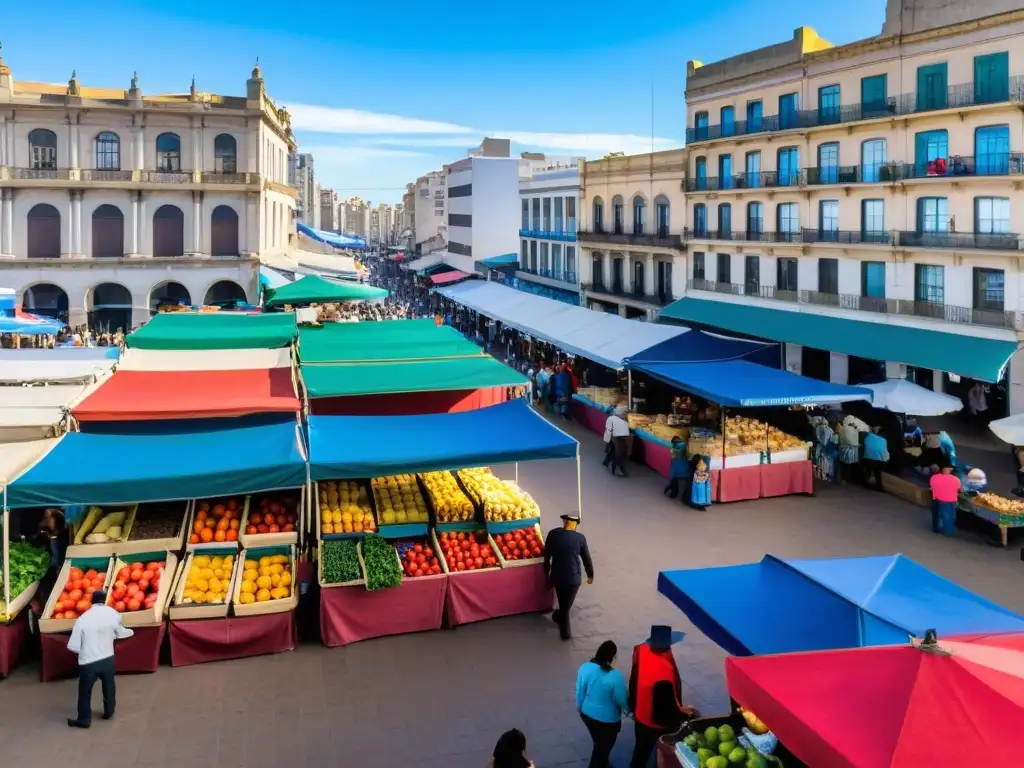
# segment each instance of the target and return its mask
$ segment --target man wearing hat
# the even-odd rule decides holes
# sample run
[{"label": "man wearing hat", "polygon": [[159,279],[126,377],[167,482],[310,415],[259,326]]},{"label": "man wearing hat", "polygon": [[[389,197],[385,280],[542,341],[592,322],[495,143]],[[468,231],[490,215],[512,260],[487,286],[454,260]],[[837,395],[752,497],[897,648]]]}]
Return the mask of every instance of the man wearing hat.
[{"label": "man wearing hat", "polygon": [[568,514],[562,514],[563,527],[549,532],[546,539],[544,549],[544,572],[550,585],[555,589],[558,605],[551,618],[558,625],[562,640],[571,639],[570,618],[570,611],[581,584],[581,561],[587,576],[587,583],[592,584],[594,577],[593,566],[585,536],[576,530],[580,520],[579,516]]},{"label": "man wearing hat", "polygon": [[634,715],[635,743],[630,768],[645,768],[659,738],[663,735],[677,731],[684,721],[698,714],[694,708],[682,705],[680,697],[681,683],[671,647],[683,639],[684,633],[676,631],[665,625],[653,625],[648,640],[634,647],[628,691],[628,704]]},{"label": "man wearing hat", "polygon": [[81,728],[90,728],[92,716],[91,704],[92,691],[97,678],[101,683],[104,709],[103,719],[108,720],[113,717],[115,708],[115,669],[114,644],[116,639],[126,639],[133,636],[133,630],[124,627],[120,613],[105,604],[106,594],[102,589],[92,593],[90,608],[76,620],[67,647],[78,656],[79,681],[77,719],[68,718],[68,727]]}]

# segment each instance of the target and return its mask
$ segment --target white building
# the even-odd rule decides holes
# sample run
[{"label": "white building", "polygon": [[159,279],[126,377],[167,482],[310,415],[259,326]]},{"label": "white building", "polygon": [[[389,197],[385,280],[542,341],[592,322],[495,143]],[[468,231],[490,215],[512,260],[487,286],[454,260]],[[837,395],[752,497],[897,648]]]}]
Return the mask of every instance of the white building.
[{"label": "white building", "polygon": [[568,158],[564,160],[551,160],[538,166],[534,161],[519,181],[520,215],[519,269],[516,275],[517,279],[560,291],[567,291],[579,295],[579,283],[577,234],[580,192],[580,165],[584,162],[583,158]]},{"label": "white building", "polygon": [[297,191],[288,184],[291,155],[296,148],[287,111],[276,107],[266,94],[259,66],[253,70],[243,97],[220,96],[199,92],[194,83],[187,94],[144,97],[135,77],[128,90],[83,88],[73,76],[67,85],[15,81],[10,68],[0,59],[0,283],[15,290],[26,310],[58,316],[75,325],[90,319],[95,326],[122,327],[142,323],[160,302],[196,304],[237,299],[257,300],[259,253],[287,247],[293,235]]},{"label": "white building", "polygon": [[491,257],[519,253],[519,247],[519,158],[471,156],[446,167],[448,243],[446,263],[467,272],[473,272],[475,263]]},{"label": "white building", "polygon": [[296,219],[311,227],[317,228],[316,223],[319,213],[319,196],[315,176],[313,155],[308,153],[300,153],[295,156],[295,185],[298,191],[298,198],[296,210]]},{"label": "white building", "polygon": [[333,232],[339,232],[341,228],[339,213],[340,204],[338,200],[338,195],[336,191],[332,189],[321,188],[319,197],[320,203],[320,229]]},{"label": "white building", "polygon": [[424,255],[445,248],[447,229],[447,197],[446,174],[443,170],[432,172],[417,179],[415,198],[415,220],[416,224],[415,243],[417,251]]}]

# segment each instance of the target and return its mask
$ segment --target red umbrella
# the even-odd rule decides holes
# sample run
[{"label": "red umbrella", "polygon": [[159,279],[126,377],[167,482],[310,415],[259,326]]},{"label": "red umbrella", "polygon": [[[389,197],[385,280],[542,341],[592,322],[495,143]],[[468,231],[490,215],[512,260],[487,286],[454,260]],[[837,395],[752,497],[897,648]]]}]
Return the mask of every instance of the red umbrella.
[{"label": "red umbrella", "polygon": [[901,768],[929,766],[1020,764],[1021,726],[1024,721],[1024,633],[942,638],[935,644],[916,642],[906,646],[888,646],[776,655],[726,658],[726,670],[729,692],[736,701],[757,715],[795,756],[812,767]]}]

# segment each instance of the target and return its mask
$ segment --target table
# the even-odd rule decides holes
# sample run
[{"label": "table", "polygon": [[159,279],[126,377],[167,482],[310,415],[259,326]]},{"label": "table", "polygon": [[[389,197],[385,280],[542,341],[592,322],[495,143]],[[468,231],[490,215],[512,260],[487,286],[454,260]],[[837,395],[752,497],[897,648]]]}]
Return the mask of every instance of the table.
[{"label": "table", "polygon": [[670,478],[671,456],[671,449],[667,443],[642,429],[633,429],[634,438],[634,459],[640,461],[663,477]]},{"label": "table", "polygon": [[573,419],[597,434],[603,437],[608,413],[591,401],[579,395],[573,395],[571,401],[571,410]]},{"label": "table", "polygon": [[25,651],[31,638],[28,615],[30,610],[26,608],[10,622],[5,624],[0,624],[0,679],[7,677]]},{"label": "table", "polygon": [[182,666],[201,663],[251,657],[294,650],[297,638],[295,610],[285,612],[251,616],[170,621],[170,645],[172,666]]},{"label": "table", "polygon": [[813,494],[813,463],[809,460],[794,462],[788,462],[711,470],[712,502],[723,503],[798,494]]},{"label": "table", "polygon": [[[115,660],[117,673],[151,673],[156,671],[159,665],[160,650],[167,629],[165,621],[153,626],[135,627],[133,637],[115,642]],[[77,676],[78,663],[77,656],[66,648],[71,633],[41,633],[42,662],[40,675],[42,683]]]},{"label": "table", "polygon": [[329,648],[383,636],[438,629],[442,626],[449,577],[440,575],[404,579],[399,587],[369,591],[362,585],[322,588],[320,592],[320,625],[323,644]]},{"label": "table", "polygon": [[447,603],[449,623],[454,626],[494,618],[524,613],[552,611],[554,603],[554,594],[545,577],[542,562],[528,565],[453,574],[448,575]]}]

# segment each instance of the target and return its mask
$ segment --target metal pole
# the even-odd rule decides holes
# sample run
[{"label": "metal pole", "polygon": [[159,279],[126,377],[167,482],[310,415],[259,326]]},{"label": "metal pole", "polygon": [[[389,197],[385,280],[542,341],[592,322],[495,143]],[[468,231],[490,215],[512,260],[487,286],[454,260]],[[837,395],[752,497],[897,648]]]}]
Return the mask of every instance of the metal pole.
[{"label": "metal pole", "polygon": [[9,526],[9,511],[7,503],[7,487],[5,483],[3,491],[3,509],[2,513],[3,527],[2,536],[3,534],[3,587],[4,613],[9,612],[10,606],[10,571],[9,548],[10,535]]},{"label": "metal pole", "polygon": [[581,469],[579,446],[577,442],[576,462],[577,460],[577,483],[578,505],[578,510],[577,515],[581,521],[582,519],[582,492]]},{"label": "metal pole", "polygon": [[632,382],[631,369],[627,373],[627,400],[628,398],[627,409],[632,410],[633,399],[632,396]]},{"label": "metal pole", "polygon": [[516,461],[514,465],[515,469],[515,482],[518,487],[519,481],[519,463],[517,462]]}]

